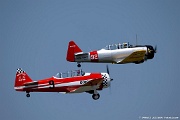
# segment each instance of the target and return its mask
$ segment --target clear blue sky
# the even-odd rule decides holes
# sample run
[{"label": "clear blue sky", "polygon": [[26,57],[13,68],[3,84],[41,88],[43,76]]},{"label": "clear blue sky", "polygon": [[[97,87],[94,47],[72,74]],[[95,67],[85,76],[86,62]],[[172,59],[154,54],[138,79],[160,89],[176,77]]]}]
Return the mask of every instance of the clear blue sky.
[{"label": "clear blue sky", "polygon": [[[121,120],[139,120],[141,116],[180,116],[180,81],[179,77],[180,69],[179,57],[180,53],[179,47],[180,41],[180,0],[161,0],[155,1],[149,0],[144,0],[138,1],[130,0],[97,0],[52,0],[0,0],[0,57],[0,82],[0,119],[9,120],[35,120],[40,119],[47,120],[51,119],[56,120],[77,120],[81,119],[90,120],[100,120],[104,119]],[[65,60],[68,41],[73,40],[86,52],[90,50],[102,48],[108,44],[124,42],[136,43],[136,33],[138,36],[138,44],[149,44],[154,46],[158,45],[158,52],[153,59],[138,65],[133,64],[119,65],[115,65],[109,64],[111,75],[114,80],[112,83],[111,89],[107,89],[100,91],[101,97],[98,101],[94,101],[88,93],[66,95],[55,93],[31,93],[31,98],[26,98],[25,93],[17,92],[13,89],[16,69],[22,67],[29,75],[34,80],[50,77],[60,72],[77,69],[76,63],[70,63]],[[100,64],[82,63],[83,70],[89,72],[106,72],[105,64]]]}]

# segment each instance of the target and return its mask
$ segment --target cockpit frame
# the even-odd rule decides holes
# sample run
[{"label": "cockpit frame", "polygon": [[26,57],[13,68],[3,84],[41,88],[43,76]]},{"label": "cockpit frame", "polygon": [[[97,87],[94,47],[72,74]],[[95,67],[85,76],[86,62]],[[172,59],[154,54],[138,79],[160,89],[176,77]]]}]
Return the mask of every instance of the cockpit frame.
[{"label": "cockpit frame", "polygon": [[114,50],[119,49],[132,48],[132,45],[129,44],[129,42],[125,43],[119,44],[121,43],[116,44],[108,45],[104,48],[102,49],[109,50]]},{"label": "cockpit frame", "polygon": [[64,72],[59,72],[53,77],[60,78],[64,78],[78,76],[84,76],[85,74],[84,70],[83,72],[82,69],[78,70],[73,70],[69,71],[62,73]]}]

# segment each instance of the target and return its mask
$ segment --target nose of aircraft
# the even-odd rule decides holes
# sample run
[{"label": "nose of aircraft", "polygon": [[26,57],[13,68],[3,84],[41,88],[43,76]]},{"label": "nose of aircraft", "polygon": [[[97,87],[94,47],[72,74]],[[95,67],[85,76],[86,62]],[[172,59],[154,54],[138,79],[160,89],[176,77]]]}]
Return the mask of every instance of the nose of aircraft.
[{"label": "nose of aircraft", "polygon": [[103,88],[106,88],[112,86],[110,85],[112,80],[113,80],[110,76],[110,72],[109,71],[108,64],[106,67],[107,73],[101,73],[101,74],[103,78],[103,81],[102,85],[103,83]]},{"label": "nose of aircraft", "polygon": [[153,59],[154,57],[154,55],[157,51],[157,47],[156,45],[153,49],[153,47],[149,45],[146,45],[147,49],[147,59]]}]

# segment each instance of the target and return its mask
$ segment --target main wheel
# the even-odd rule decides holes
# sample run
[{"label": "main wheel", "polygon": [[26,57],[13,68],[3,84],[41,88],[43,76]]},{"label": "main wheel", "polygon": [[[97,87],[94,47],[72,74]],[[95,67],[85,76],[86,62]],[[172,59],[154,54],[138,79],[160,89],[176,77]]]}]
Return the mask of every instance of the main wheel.
[{"label": "main wheel", "polygon": [[98,100],[100,98],[100,94],[93,94],[92,97],[94,100]]},{"label": "main wheel", "polygon": [[26,97],[30,97],[30,96],[29,92],[27,95],[26,93]]}]

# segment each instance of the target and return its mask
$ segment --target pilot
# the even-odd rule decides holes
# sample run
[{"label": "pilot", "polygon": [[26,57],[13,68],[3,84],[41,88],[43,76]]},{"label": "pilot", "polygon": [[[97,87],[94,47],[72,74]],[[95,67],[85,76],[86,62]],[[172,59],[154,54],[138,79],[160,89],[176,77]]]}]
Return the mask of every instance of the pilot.
[{"label": "pilot", "polygon": [[81,75],[84,76],[85,74],[84,70],[83,72],[81,68]]},{"label": "pilot", "polygon": [[123,43],[124,48],[127,48],[127,43]]},{"label": "pilot", "polygon": [[80,76],[80,70],[77,70],[77,76]]},{"label": "pilot", "polygon": [[111,45],[108,45],[108,50],[111,50]]},{"label": "pilot", "polygon": [[125,49],[127,45],[125,44],[127,43],[124,43],[124,47]]},{"label": "pilot", "polygon": [[61,72],[59,78],[62,78],[62,74]]},{"label": "pilot", "polygon": [[121,49],[121,44],[119,43],[117,48],[120,49]]}]

